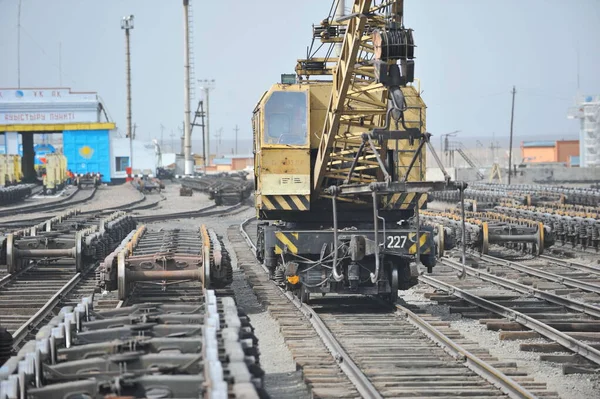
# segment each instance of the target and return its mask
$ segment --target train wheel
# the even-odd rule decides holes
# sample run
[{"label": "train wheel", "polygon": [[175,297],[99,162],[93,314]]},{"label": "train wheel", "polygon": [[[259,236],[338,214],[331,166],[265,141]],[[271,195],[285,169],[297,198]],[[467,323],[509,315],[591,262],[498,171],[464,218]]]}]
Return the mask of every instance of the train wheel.
[{"label": "train wheel", "polygon": [[389,297],[389,301],[391,304],[395,304],[398,299],[399,281],[399,266],[397,265],[393,265],[391,269],[390,278],[391,293],[390,293]]},{"label": "train wheel", "polygon": [[16,261],[17,261],[15,253],[14,240],[14,235],[9,233],[6,237],[6,257],[7,269],[8,273],[16,273],[18,270]]},{"label": "train wheel", "polygon": [[299,298],[302,303],[309,304],[310,300],[310,293],[304,285],[302,284],[300,289],[299,290]]},{"label": "train wheel", "polygon": [[129,290],[126,273],[124,254],[119,252],[118,257],[117,275],[118,283],[118,298],[121,300],[126,300],[129,293]]}]

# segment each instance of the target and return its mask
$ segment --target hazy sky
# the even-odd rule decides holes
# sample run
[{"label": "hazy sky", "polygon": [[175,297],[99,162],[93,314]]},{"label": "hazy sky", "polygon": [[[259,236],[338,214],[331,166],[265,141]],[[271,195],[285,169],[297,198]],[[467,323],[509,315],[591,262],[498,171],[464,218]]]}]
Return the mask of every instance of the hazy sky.
[{"label": "hazy sky", "polygon": [[[515,139],[575,137],[579,123],[566,119],[567,108],[572,106],[577,89],[577,54],[579,49],[580,90],[587,94],[600,94],[600,0],[405,0],[405,23],[415,30],[416,52],[416,76],[421,79],[421,89],[428,108],[427,126],[437,144],[441,133],[459,130],[466,143],[477,138],[487,143],[494,131],[498,140],[508,136],[512,85],[516,85]],[[97,91],[120,130],[125,133],[126,106],[124,33],[120,28],[121,17],[135,14],[135,27],[131,34],[133,118],[140,137],[160,137],[160,123],[165,126],[165,142],[173,129],[178,136],[183,116],[183,13],[181,1],[137,0],[86,1],[82,0],[22,0],[21,37],[21,87],[59,87],[59,42],[62,47],[62,85],[77,91]],[[216,88],[211,93],[211,135],[223,127],[223,138],[232,138],[235,124],[240,126],[240,137],[251,138],[250,118],[254,106],[264,91],[280,79],[280,74],[293,72],[296,59],[304,56],[311,37],[311,26],[327,16],[331,2],[327,0],[304,0],[206,1],[193,0],[195,79],[216,79]],[[0,87],[17,87],[17,18],[18,0],[0,0]],[[196,89],[195,109],[201,91]]]}]

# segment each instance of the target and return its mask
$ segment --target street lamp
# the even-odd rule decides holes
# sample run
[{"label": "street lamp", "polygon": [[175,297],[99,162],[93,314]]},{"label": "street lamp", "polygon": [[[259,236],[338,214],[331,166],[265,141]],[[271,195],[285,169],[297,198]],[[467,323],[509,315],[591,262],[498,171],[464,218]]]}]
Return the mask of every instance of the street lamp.
[{"label": "street lamp", "polygon": [[[448,140],[448,136],[449,137],[457,136],[455,135],[461,131],[457,130],[452,132],[443,134],[440,137],[440,147],[441,155],[444,156],[444,153],[448,151],[449,144]],[[443,159],[442,157],[442,163],[443,164],[444,164]],[[444,142],[444,138],[445,136],[445,140]]]},{"label": "street lamp", "polygon": [[206,103],[206,145],[207,149],[206,151],[207,161],[209,165],[210,163],[210,125],[209,102],[209,91],[215,88],[215,79],[199,79],[198,81],[200,84],[200,89],[204,90]]},{"label": "street lamp", "polygon": [[128,137],[130,141],[130,160],[129,165],[132,169],[133,165],[133,144],[132,126],[131,103],[131,77],[130,54],[130,35],[129,31],[134,28],[134,15],[130,15],[122,18],[121,23],[121,28],[125,30],[126,44],[126,58],[127,102],[127,133],[126,137]]}]

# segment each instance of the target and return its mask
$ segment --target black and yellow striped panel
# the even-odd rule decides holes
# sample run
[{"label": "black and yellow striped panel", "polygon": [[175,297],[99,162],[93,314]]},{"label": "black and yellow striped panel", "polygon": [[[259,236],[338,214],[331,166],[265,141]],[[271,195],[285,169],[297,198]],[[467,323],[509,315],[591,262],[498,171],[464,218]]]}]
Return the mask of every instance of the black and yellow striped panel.
[{"label": "black and yellow striped panel", "polygon": [[383,209],[388,210],[406,210],[415,208],[418,200],[419,209],[423,209],[427,201],[427,194],[419,193],[396,193],[394,194],[390,194],[383,196],[382,200],[383,202]]},{"label": "black and yellow striped panel", "polygon": [[[420,254],[429,254],[432,250],[431,245],[433,244],[433,240],[427,240],[428,234],[426,233],[420,233],[420,237],[419,241],[420,247]],[[408,250],[409,254],[417,254],[417,246],[416,242],[410,246]],[[414,242],[416,233],[409,233],[409,239]]]},{"label": "black and yellow striped panel", "polygon": [[298,240],[299,236],[298,232],[283,232],[279,231],[275,233],[276,240],[275,253],[279,254],[283,253],[283,249],[286,248],[287,252],[298,254]]},{"label": "black and yellow striped panel", "polygon": [[295,211],[308,211],[310,208],[310,195],[261,195],[261,210],[272,210]]}]

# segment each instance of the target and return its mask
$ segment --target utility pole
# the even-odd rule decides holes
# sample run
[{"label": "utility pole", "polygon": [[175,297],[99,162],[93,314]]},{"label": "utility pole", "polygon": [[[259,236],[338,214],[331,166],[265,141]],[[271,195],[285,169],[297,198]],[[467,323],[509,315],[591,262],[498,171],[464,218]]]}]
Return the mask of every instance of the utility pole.
[{"label": "utility pole", "polygon": [[515,97],[516,91],[515,86],[513,86],[512,95],[512,102],[511,115],[510,130],[509,151],[508,170],[508,182],[509,186],[511,184],[512,168],[512,157],[513,135],[513,131],[514,113]]},{"label": "utility pole", "polygon": [[204,91],[204,98],[206,102],[206,145],[207,151],[206,149],[208,159],[210,160],[210,123],[209,100],[209,91],[215,88],[215,79],[208,80],[207,78],[202,80],[198,80],[200,86]]},{"label": "utility pole", "polygon": [[21,39],[20,41],[21,33],[21,6],[22,2],[23,1],[19,0],[18,9],[18,14],[17,37],[17,60],[18,86],[19,90],[21,87],[21,44],[20,46]]},{"label": "utility pole", "polygon": [[62,87],[62,42],[59,42],[59,87]]},{"label": "utility pole", "polygon": [[129,165],[132,169],[133,165],[133,140],[132,127],[131,120],[132,122],[131,107],[131,77],[130,54],[130,35],[129,31],[134,27],[134,15],[128,15],[130,16],[123,17],[121,23],[121,28],[125,30],[126,42],[126,69],[127,91],[127,133],[126,137],[128,137],[130,142],[130,160]]},{"label": "utility pole", "polygon": [[185,162],[184,175],[193,175],[193,160],[191,154],[191,142],[190,119],[190,60],[189,31],[189,16],[188,12],[189,0],[183,0],[184,20],[184,148],[184,156]]},{"label": "utility pole", "polygon": [[239,129],[237,125],[237,123],[234,129],[235,133],[235,153],[237,156],[238,152],[238,133]]},{"label": "utility pole", "polygon": [[[457,135],[456,134],[460,132],[460,130],[458,130],[440,135],[440,150],[442,158],[442,165],[444,165],[444,156],[449,159],[449,153],[448,155],[449,147],[449,141],[448,137],[452,137]],[[445,141],[444,139],[445,136]]]},{"label": "utility pole", "polygon": [[221,142],[221,139],[223,128],[219,128],[221,129],[218,129],[217,134],[215,134],[216,139],[217,137],[216,155],[217,157],[219,153],[219,146]]},{"label": "utility pole", "polygon": [[[202,154],[203,160],[204,172],[206,175],[207,163],[206,142],[205,127],[205,123],[204,119],[205,117],[205,113],[203,107],[203,102],[204,101],[200,100],[191,125],[193,130],[193,126],[202,126]],[[197,117],[201,117],[201,124],[196,123]]]},{"label": "utility pole", "polygon": [[163,137],[164,137],[163,133],[164,133],[165,128],[163,124],[161,122],[160,127],[161,134],[160,137],[161,137],[160,142],[161,152],[164,147]]}]

